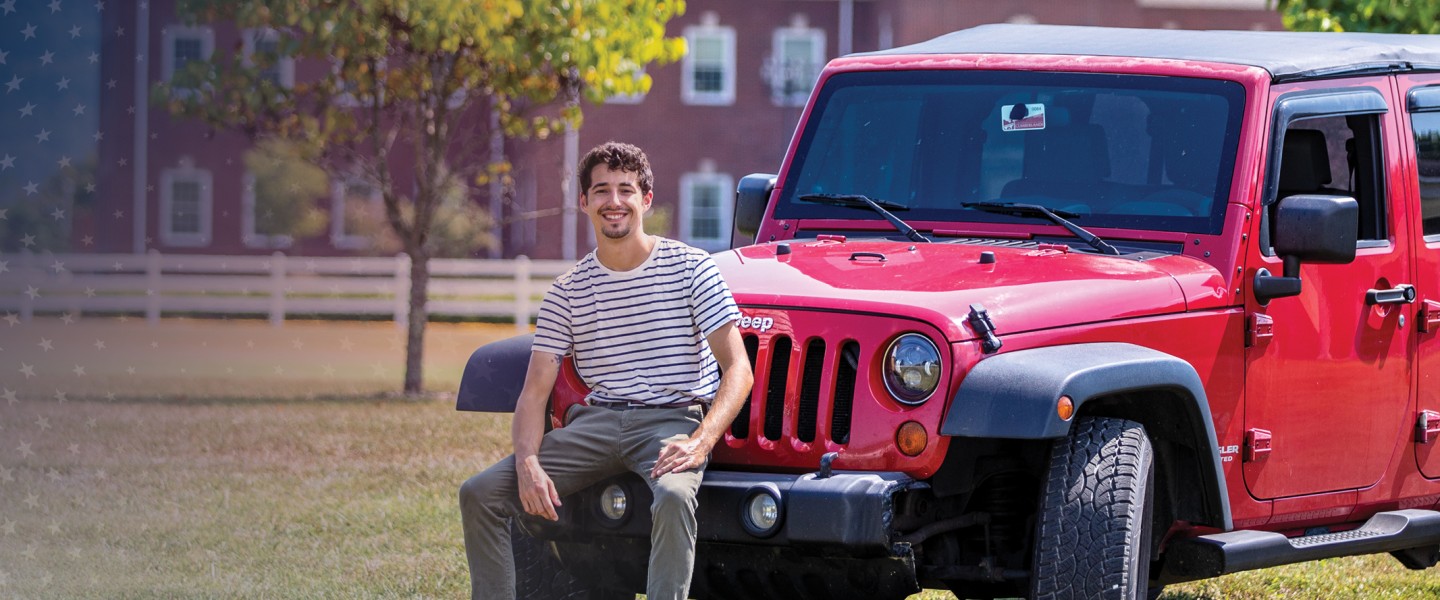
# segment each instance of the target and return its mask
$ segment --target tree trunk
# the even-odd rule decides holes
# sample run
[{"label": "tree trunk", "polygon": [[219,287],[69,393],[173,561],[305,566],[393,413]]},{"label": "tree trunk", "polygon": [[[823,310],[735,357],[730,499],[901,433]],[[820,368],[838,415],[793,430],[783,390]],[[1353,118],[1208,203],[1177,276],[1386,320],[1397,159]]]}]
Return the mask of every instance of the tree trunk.
[{"label": "tree trunk", "polygon": [[411,260],[410,279],[410,288],[406,350],[406,366],[404,380],[404,394],[409,395],[419,395],[423,390],[423,347],[428,315],[427,307],[429,276],[429,255],[424,249],[406,251]]}]

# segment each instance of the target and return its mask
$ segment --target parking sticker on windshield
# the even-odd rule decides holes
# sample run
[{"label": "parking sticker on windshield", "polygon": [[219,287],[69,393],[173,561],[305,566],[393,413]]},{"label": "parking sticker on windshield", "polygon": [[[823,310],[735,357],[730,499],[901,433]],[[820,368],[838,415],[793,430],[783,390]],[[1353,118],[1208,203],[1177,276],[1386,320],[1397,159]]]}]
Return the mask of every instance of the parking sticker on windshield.
[{"label": "parking sticker on windshield", "polygon": [[1045,126],[1045,104],[1015,104],[1002,106],[1001,113],[1001,130],[1006,131],[1043,130]]}]

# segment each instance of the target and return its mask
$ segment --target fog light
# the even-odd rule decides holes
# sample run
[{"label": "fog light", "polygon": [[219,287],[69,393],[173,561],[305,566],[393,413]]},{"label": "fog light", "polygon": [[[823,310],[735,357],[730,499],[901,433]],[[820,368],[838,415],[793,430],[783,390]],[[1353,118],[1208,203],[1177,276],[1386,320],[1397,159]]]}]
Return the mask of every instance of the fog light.
[{"label": "fog light", "polygon": [[625,517],[627,509],[628,500],[624,490],[620,485],[612,484],[604,489],[600,496],[600,510],[603,516],[614,521],[618,521]]},{"label": "fog light", "polygon": [[746,529],[755,536],[766,537],[774,534],[778,527],[781,516],[781,509],[779,500],[773,491],[763,488],[752,493],[746,503],[743,520]]},{"label": "fog light", "polygon": [[897,448],[907,456],[917,456],[928,446],[928,437],[924,426],[914,421],[907,421],[897,430],[896,439]]}]

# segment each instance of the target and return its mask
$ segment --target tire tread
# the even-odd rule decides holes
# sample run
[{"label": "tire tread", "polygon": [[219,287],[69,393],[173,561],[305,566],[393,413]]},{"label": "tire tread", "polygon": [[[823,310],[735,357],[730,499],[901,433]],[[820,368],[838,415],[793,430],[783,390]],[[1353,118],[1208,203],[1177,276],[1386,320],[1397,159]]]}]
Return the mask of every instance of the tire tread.
[{"label": "tire tread", "polygon": [[[1111,418],[1082,418],[1075,423],[1068,438],[1055,443],[1041,504],[1043,508],[1036,542],[1033,588],[1035,598],[1049,600],[1109,599],[1125,597],[1125,591],[1138,588],[1143,596],[1149,581],[1131,582],[1133,570],[1126,567],[1138,559],[1131,554],[1143,551],[1129,543],[1135,527],[1143,528],[1149,471],[1153,463],[1153,452],[1143,427],[1135,422]],[[1140,565],[1139,573],[1144,574],[1148,565]]]}]

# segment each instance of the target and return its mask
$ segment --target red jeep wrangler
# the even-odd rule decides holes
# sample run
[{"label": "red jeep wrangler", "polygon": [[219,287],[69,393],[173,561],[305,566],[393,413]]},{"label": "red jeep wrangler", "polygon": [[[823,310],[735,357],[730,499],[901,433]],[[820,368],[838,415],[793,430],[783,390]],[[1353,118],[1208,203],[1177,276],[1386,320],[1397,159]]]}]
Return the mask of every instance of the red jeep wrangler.
[{"label": "red jeep wrangler", "polygon": [[[757,243],[715,255],[745,315],[740,324],[757,381],[750,401],[714,455],[701,492],[699,557],[692,589],[701,598],[899,598],[925,587],[949,588],[962,597],[1143,598],[1165,584],[1326,557],[1389,552],[1412,570],[1432,567],[1440,551],[1440,157],[1440,40],[1433,36],[1175,31],[996,25],[966,30],[913,46],[837,59],[824,70],[778,175],[751,175],[738,184],[736,224]],[[517,521],[523,597],[605,597],[643,589],[649,527],[647,486],[625,476],[568,499],[560,524]],[[461,410],[509,410],[519,388],[530,341],[522,337],[477,350],[458,397]],[[586,393],[570,369],[551,398],[556,416]]]}]

